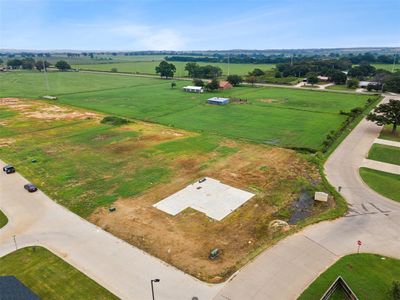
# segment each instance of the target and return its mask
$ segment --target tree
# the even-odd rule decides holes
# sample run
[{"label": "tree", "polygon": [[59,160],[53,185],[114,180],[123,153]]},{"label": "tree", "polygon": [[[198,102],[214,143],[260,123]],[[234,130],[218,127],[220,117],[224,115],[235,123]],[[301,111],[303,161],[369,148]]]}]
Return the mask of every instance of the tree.
[{"label": "tree", "polygon": [[3,64],[4,61],[2,61],[4,60],[0,58],[0,64]]},{"label": "tree", "polygon": [[28,70],[32,70],[34,68],[35,64],[35,60],[32,58],[24,58],[21,62],[23,63],[21,64],[22,68]]},{"label": "tree", "polygon": [[171,87],[172,89],[176,87],[176,82],[174,81],[171,82]]},{"label": "tree", "polygon": [[332,81],[336,84],[342,84],[346,83],[347,77],[343,72],[339,71],[335,71],[331,73],[330,77],[331,81]]},{"label": "tree", "polygon": [[392,292],[393,300],[400,300],[400,281],[393,281],[392,290]]},{"label": "tree", "polygon": [[388,91],[396,93],[400,93],[400,71],[399,71],[395,73],[386,78],[384,82],[384,88]]},{"label": "tree", "polygon": [[253,71],[249,72],[249,75],[252,76],[260,76],[265,75],[265,72],[258,68],[255,68]]},{"label": "tree", "polygon": [[22,64],[22,61],[19,59],[12,59],[7,61],[7,66],[11,67],[13,69],[20,68]]},{"label": "tree", "polygon": [[115,68],[111,68],[111,72],[116,73],[118,72],[118,69],[114,67]]},{"label": "tree", "polygon": [[160,74],[160,77],[171,78],[173,77],[175,72],[176,72],[176,68],[174,64],[166,62],[167,61],[163,61],[158,64],[160,65],[155,67],[156,73]]},{"label": "tree", "polygon": [[37,60],[35,63],[35,68],[40,71],[44,69],[45,68],[47,69],[50,65],[51,64],[46,61],[43,62],[43,60]]},{"label": "tree", "polygon": [[197,86],[204,87],[205,85],[204,81],[200,79],[194,79],[193,82],[194,86]]},{"label": "tree", "polygon": [[357,88],[359,85],[359,80],[355,79],[349,79],[347,82],[347,87],[350,88]]},{"label": "tree", "polygon": [[312,85],[316,84],[316,82],[317,84],[319,80],[318,79],[318,75],[316,73],[312,72],[311,72],[307,74],[307,82],[311,84]]},{"label": "tree", "polygon": [[251,83],[253,86],[257,81],[257,77],[255,76],[247,76],[246,78],[246,82]]},{"label": "tree", "polygon": [[384,103],[375,108],[373,113],[369,113],[367,116],[367,120],[374,122],[380,126],[387,125],[392,125],[392,135],[397,135],[397,127],[400,122],[400,100],[390,99],[388,103]]},{"label": "tree", "polygon": [[227,77],[227,81],[233,85],[234,86],[236,86],[240,84],[243,80],[241,76],[237,75],[230,75]]},{"label": "tree", "polygon": [[198,78],[199,68],[200,66],[195,62],[188,62],[185,67],[185,71],[187,71],[189,76],[190,77],[194,78]]},{"label": "tree", "polygon": [[66,61],[62,60],[58,61],[55,65],[55,67],[61,71],[65,71],[71,69],[71,67]]},{"label": "tree", "polygon": [[219,81],[216,79],[211,80],[209,83],[205,84],[207,85],[205,86],[208,91],[212,91],[220,89],[219,88]]}]

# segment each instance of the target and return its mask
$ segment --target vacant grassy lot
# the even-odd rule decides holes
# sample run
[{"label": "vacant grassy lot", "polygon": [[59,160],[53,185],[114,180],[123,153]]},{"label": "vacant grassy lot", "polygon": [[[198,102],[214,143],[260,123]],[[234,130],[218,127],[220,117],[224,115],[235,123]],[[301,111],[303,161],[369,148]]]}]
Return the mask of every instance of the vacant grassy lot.
[{"label": "vacant grassy lot", "polygon": [[[123,62],[119,62],[115,61],[114,63],[88,64],[79,64],[73,65],[73,68],[77,68],[85,70],[107,71],[111,71],[112,68],[116,68],[120,72],[125,72],[147,74],[156,74],[155,67],[159,65],[160,61],[141,61]],[[272,64],[229,64],[229,74],[247,75],[248,73],[256,68],[259,68],[263,70],[270,70],[276,65]],[[187,62],[170,62],[176,66],[176,71],[175,76],[179,77],[188,76],[187,72],[184,70]],[[225,77],[228,73],[228,63],[211,63],[199,62],[198,65],[211,65],[216,66],[221,68]]]},{"label": "vacant grassy lot", "polygon": [[0,228],[4,227],[8,222],[8,219],[5,214],[1,211],[0,212]]},{"label": "vacant grassy lot", "polygon": [[118,299],[117,297],[88,277],[46,249],[41,247],[28,247],[19,250],[0,258],[0,276],[14,276],[17,278],[42,299]]},{"label": "vacant grassy lot", "polygon": [[380,171],[367,168],[360,168],[360,174],[364,182],[370,187],[378,193],[386,197],[396,201],[400,201],[400,175],[392,174]]},{"label": "vacant grassy lot", "polygon": [[[301,300],[319,300],[325,292],[338,276],[342,276],[359,299],[372,300],[379,300],[392,299],[391,290],[393,281],[400,281],[400,260],[395,259],[374,254],[351,254],[340,259],[326,271],[317,278],[302,294],[298,299]],[[345,299],[343,298],[333,298],[336,299]]]},{"label": "vacant grassy lot", "polygon": [[[346,117],[339,114],[339,110],[348,111],[355,107],[363,106],[368,97],[361,95],[279,88],[238,87],[227,91],[199,94],[184,93],[181,88],[190,82],[178,81],[175,89],[170,88],[171,81],[156,79],[104,74],[64,73],[60,72],[49,73],[50,92],[45,90],[43,74],[18,72],[14,73],[0,74],[2,85],[0,96],[27,97],[33,98],[46,94],[59,96],[59,102],[99,111],[163,124],[175,127],[203,132],[215,133],[232,138],[241,138],[261,143],[276,144],[289,147],[304,147],[318,150],[327,134],[332,130],[337,129]],[[213,96],[224,96],[248,99],[248,104],[231,104],[227,106],[219,107],[205,104],[205,100]]]},{"label": "vacant grassy lot", "polygon": [[[372,66],[373,66],[377,69],[384,69],[389,71],[393,71],[393,64],[372,64]],[[394,71],[400,70],[400,64],[398,63],[397,62],[394,68]]]},{"label": "vacant grassy lot", "polygon": [[[302,189],[313,191],[326,189],[321,183],[317,167],[307,161],[307,157],[291,150],[237,141],[210,134],[189,132],[159,125],[137,121],[121,126],[114,126],[99,123],[103,115],[39,100],[22,100],[8,98],[0,100],[0,157],[7,162],[12,162],[22,174],[59,203],[130,243],[204,280],[221,281],[239,268],[254,253],[270,244],[285,233],[270,231],[268,224],[275,219],[289,220],[293,212],[293,204]],[[175,216],[171,216],[153,207],[152,205],[204,176],[212,177],[232,186],[254,192],[256,196],[239,209],[220,222],[215,222],[199,212],[189,209]],[[310,209],[311,222],[333,211],[334,203],[318,204]],[[217,261],[208,261],[209,250],[216,247],[223,249],[223,254]],[[107,210],[111,205],[118,209],[112,213]],[[291,226],[291,231],[304,225],[300,224]]]},{"label": "vacant grassy lot", "polygon": [[373,144],[369,152],[368,157],[370,159],[387,163],[400,165],[400,147],[389,146],[380,144]]}]

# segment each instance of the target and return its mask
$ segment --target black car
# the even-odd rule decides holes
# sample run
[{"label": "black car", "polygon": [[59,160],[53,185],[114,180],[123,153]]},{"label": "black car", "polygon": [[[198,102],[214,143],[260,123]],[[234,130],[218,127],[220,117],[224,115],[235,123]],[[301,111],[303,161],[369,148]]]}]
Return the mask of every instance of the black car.
[{"label": "black car", "polygon": [[12,165],[7,165],[3,167],[3,171],[7,174],[15,173],[16,170],[15,169]]},{"label": "black car", "polygon": [[31,192],[36,192],[38,190],[36,186],[33,184],[29,183],[29,184],[24,185],[24,187],[28,192],[33,193]]}]

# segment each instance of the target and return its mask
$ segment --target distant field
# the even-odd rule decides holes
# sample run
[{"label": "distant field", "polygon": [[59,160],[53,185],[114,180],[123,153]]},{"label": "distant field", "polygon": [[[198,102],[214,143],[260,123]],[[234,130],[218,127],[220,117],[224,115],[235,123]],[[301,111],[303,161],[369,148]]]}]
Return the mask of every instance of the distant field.
[{"label": "distant field", "polygon": [[[127,117],[156,122],[183,129],[216,133],[232,138],[242,138],[258,142],[274,144],[291,147],[303,147],[319,149],[325,137],[331,130],[335,130],[345,120],[345,116],[339,114],[339,110],[348,111],[355,107],[363,106],[369,96],[361,95],[280,88],[240,87],[221,92],[198,94],[190,94],[182,91],[181,87],[189,83],[178,80],[176,89],[171,89],[169,81],[158,79],[101,74],[67,73],[48,73],[51,91],[44,90],[43,73],[19,73],[0,74],[1,81],[5,83],[0,96],[29,97],[33,98],[46,94],[59,96],[59,101],[63,103]],[[205,104],[206,98],[219,95],[248,99],[248,104],[231,104],[227,106],[218,107]]]},{"label": "distant field", "polygon": [[[319,300],[339,275],[344,279],[359,299],[383,300],[392,299],[391,290],[393,281],[400,281],[400,260],[382,256],[380,255],[359,253],[361,254],[353,254],[345,256],[340,259],[317,278],[301,295],[297,300]],[[343,297],[333,297],[330,299],[347,299]]]},{"label": "distant field", "polygon": [[[393,71],[393,64],[371,64],[377,69],[384,69],[389,71]],[[394,71],[400,70],[400,65],[398,62],[395,66]]]},{"label": "distant field", "polygon": [[14,276],[30,289],[42,299],[55,299],[59,300],[66,299],[96,299],[103,300],[118,299],[117,297],[88,277],[46,249],[41,247],[27,247],[16,251],[0,258],[0,276]]},{"label": "distant field", "polygon": [[[115,63],[93,64],[76,64],[72,67],[86,70],[109,71],[113,68],[115,68],[120,72],[126,72],[148,74],[156,74],[155,69],[156,66],[159,65],[159,61],[143,61],[139,62],[128,62]],[[276,65],[272,64],[229,64],[229,73],[232,74],[246,75],[247,73],[251,71],[255,68],[259,68],[263,70],[270,70]],[[180,77],[187,76],[187,73],[184,69],[187,63],[188,62],[169,62],[174,64],[177,70],[175,74],[176,77]],[[199,62],[198,65],[211,65],[220,67],[223,72],[223,76],[228,74],[228,63],[209,63]]]}]

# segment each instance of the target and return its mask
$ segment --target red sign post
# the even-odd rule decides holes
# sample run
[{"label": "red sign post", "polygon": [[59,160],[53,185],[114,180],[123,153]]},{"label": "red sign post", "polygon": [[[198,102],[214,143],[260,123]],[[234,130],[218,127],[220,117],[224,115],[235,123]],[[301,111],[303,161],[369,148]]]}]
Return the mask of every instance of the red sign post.
[{"label": "red sign post", "polygon": [[357,252],[358,254],[360,250],[360,246],[362,245],[362,243],[359,239],[357,242],[358,248],[358,252]]}]

